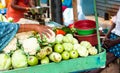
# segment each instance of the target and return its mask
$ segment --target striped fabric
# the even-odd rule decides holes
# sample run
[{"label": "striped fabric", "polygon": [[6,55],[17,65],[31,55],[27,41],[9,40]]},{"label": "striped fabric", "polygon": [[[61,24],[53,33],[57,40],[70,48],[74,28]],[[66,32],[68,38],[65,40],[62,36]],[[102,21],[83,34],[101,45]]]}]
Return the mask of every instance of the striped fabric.
[{"label": "striped fabric", "polygon": [[12,40],[18,30],[19,26],[19,24],[14,23],[0,22],[0,51],[6,47],[8,43]]}]

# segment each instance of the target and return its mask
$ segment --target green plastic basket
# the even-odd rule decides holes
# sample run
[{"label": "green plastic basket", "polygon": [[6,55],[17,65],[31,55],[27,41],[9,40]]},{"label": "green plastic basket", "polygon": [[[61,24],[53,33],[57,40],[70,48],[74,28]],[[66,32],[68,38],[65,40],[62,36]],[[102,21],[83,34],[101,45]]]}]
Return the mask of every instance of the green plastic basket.
[{"label": "green plastic basket", "polygon": [[95,27],[94,29],[84,30],[80,29],[76,29],[78,34],[81,35],[87,35],[94,34],[96,32]]}]

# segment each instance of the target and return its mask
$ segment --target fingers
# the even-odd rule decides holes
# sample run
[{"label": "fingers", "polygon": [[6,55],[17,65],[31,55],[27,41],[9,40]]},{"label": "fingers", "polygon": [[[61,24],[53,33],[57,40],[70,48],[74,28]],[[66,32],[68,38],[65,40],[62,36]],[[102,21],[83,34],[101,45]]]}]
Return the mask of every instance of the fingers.
[{"label": "fingers", "polygon": [[47,28],[52,30],[52,28],[48,26],[44,26]]},{"label": "fingers", "polygon": [[40,27],[48,29],[51,29],[52,31],[52,28],[48,26],[40,25],[38,26]]},{"label": "fingers", "polygon": [[46,35],[48,39],[49,37],[50,39],[50,36],[48,32],[43,32],[42,34]]},{"label": "fingers", "polygon": [[53,36],[54,34],[53,30],[49,29],[44,29],[41,34],[43,34],[47,36],[47,38],[49,38]]},{"label": "fingers", "polygon": [[105,49],[108,49],[109,47],[107,43],[104,43],[103,46]]},{"label": "fingers", "polygon": [[44,36],[42,34],[46,35],[47,38],[49,38],[53,36],[55,34],[53,30],[51,30],[53,29],[47,26],[41,25],[37,25],[39,26],[36,30],[38,31],[42,38]]}]

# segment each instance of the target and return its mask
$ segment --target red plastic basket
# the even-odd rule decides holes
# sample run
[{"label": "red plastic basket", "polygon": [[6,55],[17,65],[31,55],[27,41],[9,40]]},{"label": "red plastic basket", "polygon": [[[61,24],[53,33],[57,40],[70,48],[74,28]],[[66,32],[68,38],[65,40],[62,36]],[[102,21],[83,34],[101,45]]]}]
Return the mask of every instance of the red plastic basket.
[{"label": "red plastic basket", "polygon": [[87,35],[83,36],[75,34],[74,35],[78,40],[79,42],[83,41],[87,41],[91,43],[93,45],[91,46],[96,46],[98,43],[97,38],[97,34],[95,33],[96,34]]}]

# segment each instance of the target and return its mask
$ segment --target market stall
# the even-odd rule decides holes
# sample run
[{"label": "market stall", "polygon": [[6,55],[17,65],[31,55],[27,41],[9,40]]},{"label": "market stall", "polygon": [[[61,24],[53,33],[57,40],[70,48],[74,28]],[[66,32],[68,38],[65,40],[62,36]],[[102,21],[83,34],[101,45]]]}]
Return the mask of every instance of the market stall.
[{"label": "market stall", "polygon": [[[94,44],[91,42],[95,42],[93,40],[91,41],[83,39],[85,40],[79,40],[79,37],[81,34],[79,30],[76,30],[80,27],[78,27],[79,23],[77,16],[77,11],[76,7],[77,3],[77,0],[71,0],[73,1],[74,19],[74,25],[76,25],[76,27],[71,25],[72,26],[65,26],[61,25],[58,27],[52,27],[54,32],[54,36],[53,37],[49,39],[44,36],[42,40],[40,36],[37,32],[28,32],[20,33],[16,34],[16,35],[12,41],[15,41],[13,45],[15,49],[11,52],[5,49],[3,53],[0,54],[1,58],[2,57],[1,59],[4,59],[1,63],[0,65],[2,65],[0,69],[1,70],[0,73],[62,73],[75,72],[89,70],[99,68],[104,68],[106,63],[106,51],[105,49],[101,47],[99,31],[98,21],[96,7],[96,1],[94,0],[94,6],[96,21],[93,21],[91,20],[86,23],[89,24],[91,23],[94,29],[92,33],[84,34],[84,32],[83,32],[82,36],[96,34],[95,38],[94,40],[98,41]],[[57,16],[57,15],[53,17],[57,17],[58,19],[58,22],[61,23],[61,19],[62,17]],[[5,53],[4,52],[9,52],[9,56]],[[58,2],[62,0],[57,0],[55,3],[56,3]],[[12,46],[10,43],[8,46]],[[76,36],[74,35],[78,35],[78,37]],[[55,4],[56,6],[58,5],[56,4]],[[84,24],[83,26],[86,24],[82,23]],[[5,47],[8,48],[10,47]],[[6,59],[4,58],[7,57]],[[34,61],[31,60],[33,59]],[[6,64],[4,63],[7,62]],[[16,44],[16,48],[15,46]]]}]

